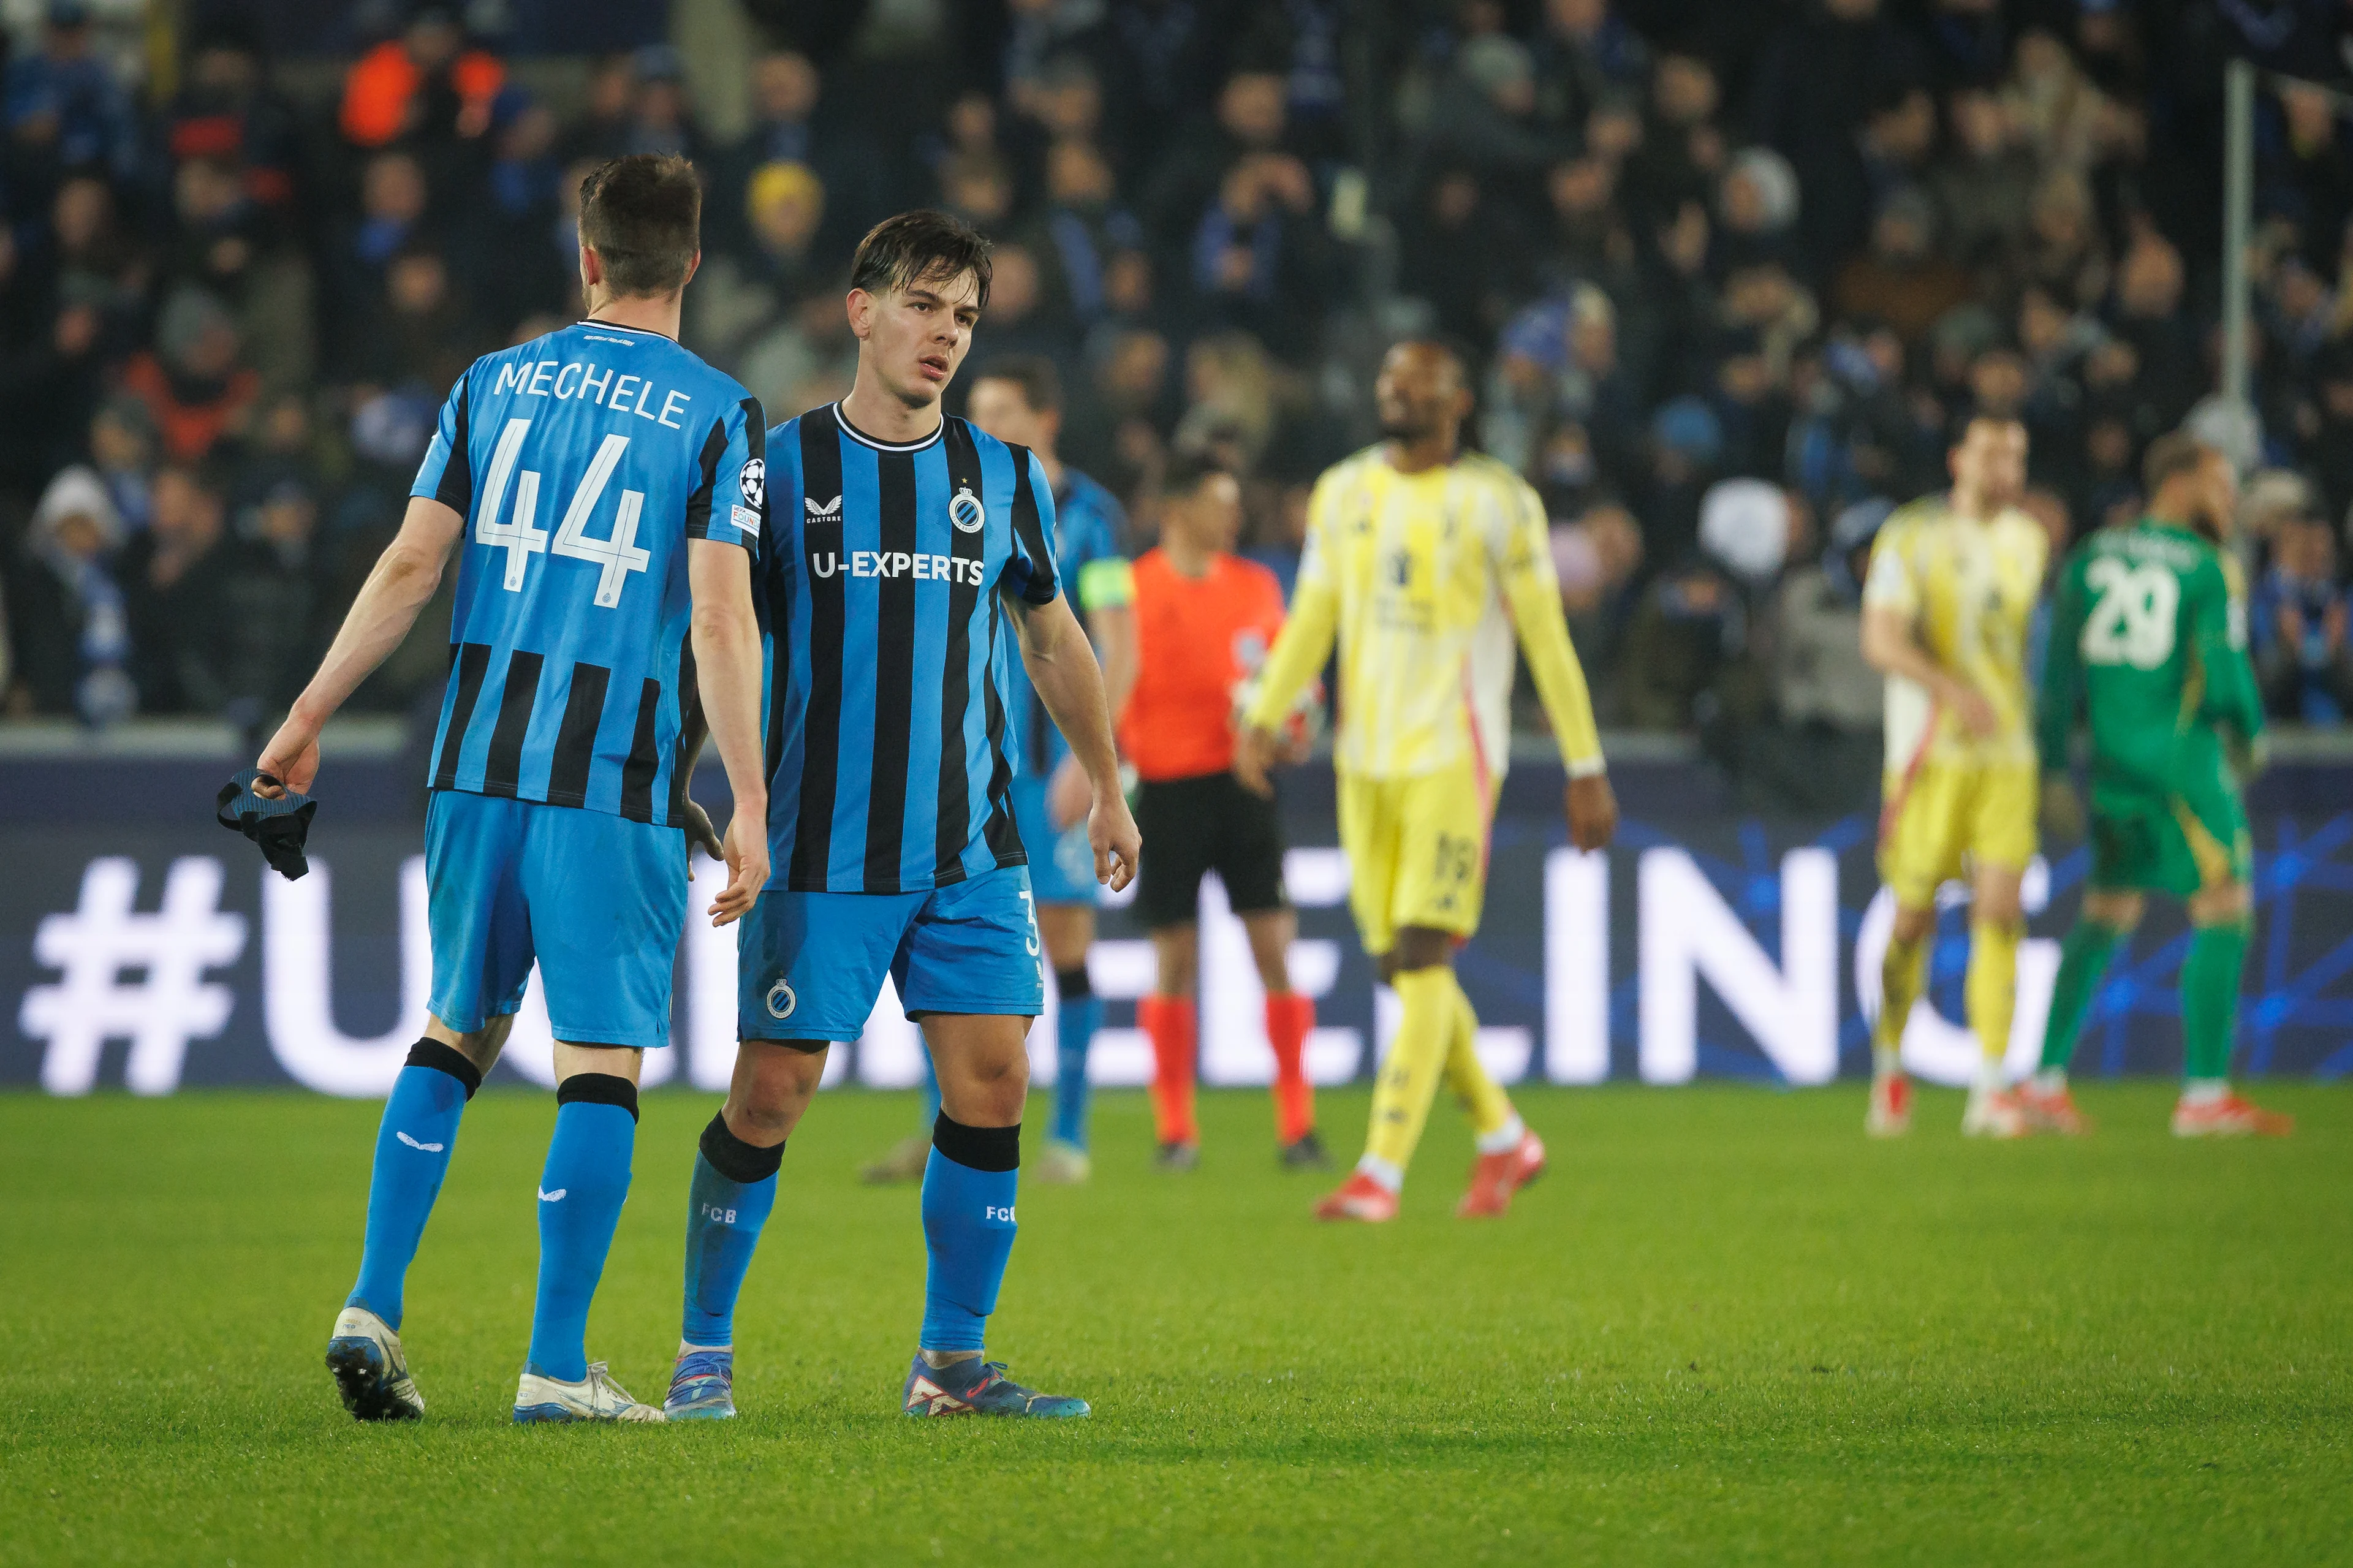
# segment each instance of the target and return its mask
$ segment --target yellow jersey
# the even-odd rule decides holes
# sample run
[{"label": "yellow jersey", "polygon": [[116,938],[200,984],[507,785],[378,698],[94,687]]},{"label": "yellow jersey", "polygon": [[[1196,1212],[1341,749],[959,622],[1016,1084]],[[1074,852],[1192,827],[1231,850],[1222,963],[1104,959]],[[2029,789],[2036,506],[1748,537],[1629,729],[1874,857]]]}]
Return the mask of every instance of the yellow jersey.
[{"label": "yellow jersey", "polygon": [[1246,722],[1273,730],[1339,643],[1335,767],[1361,778],[1414,778],[1468,763],[1492,784],[1508,767],[1514,626],[1571,773],[1599,773],[1604,764],[1586,681],[1567,634],[1542,503],[1532,489],[1505,465],[1477,453],[1417,474],[1399,473],[1378,445],[1342,460],[1320,477],[1310,501],[1307,535],[1293,605]]},{"label": "yellow jersey", "polygon": [[2035,763],[2036,750],[2025,645],[2047,563],[2048,539],[2042,527],[2024,512],[2011,507],[1981,522],[1955,513],[1943,495],[1921,499],[1894,512],[1876,536],[1864,586],[1864,605],[1897,611],[1908,620],[1925,653],[1987,697],[2000,722],[1993,735],[1978,737],[1913,679],[1890,675],[1885,683],[1885,772],[1897,780],[1929,763],[1982,766]]}]

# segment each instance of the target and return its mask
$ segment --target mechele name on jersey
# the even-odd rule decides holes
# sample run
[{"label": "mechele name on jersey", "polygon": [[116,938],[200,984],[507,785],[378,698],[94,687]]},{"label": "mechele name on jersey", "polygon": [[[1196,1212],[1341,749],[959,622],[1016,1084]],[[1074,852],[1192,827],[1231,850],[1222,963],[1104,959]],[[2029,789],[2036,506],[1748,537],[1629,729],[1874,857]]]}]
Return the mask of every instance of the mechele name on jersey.
[{"label": "mechele name on jersey", "polygon": [[[934,580],[978,587],[986,581],[982,560],[921,552],[866,551],[849,551],[849,576],[861,578]],[[810,570],[817,578],[830,578],[842,570],[841,554],[836,551],[810,552]]]},{"label": "mechele name on jersey", "polygon": [[674,429],[683,429],[683,421],[672,416],[684,413],[692,396],[673,388],[663,392],[657,402],[650,378],[614,371],[589,362],[548,360],[500,364],[492,392],[547,397],[558,400],[588,399],[610,412],[633,414]]}]

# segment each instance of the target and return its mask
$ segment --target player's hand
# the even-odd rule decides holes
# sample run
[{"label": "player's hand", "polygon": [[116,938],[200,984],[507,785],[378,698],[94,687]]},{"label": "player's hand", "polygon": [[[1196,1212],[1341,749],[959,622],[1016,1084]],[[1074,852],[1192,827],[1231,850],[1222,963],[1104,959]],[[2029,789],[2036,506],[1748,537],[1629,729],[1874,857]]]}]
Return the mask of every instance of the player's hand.
[{"label": "player's hand", "polygon": [[1957,682],[1950,695],[1950,700],[1964,727],[1972,736],[1989,739],[1998,733],[2000,726],[2000,717],[1990,701],[1980,690],[1964,682]]},{"label": "player's hand", "polygon": [[1108,787],[1096,789],[1088,819],[1088,833],[1094,858],[1096,879],[1115,892],[1124,891],[1134,878],[1140,853],[1140,833],[1115,778]]},{"label": "player's hand", "polygon": [[1050,823],[1058,833],[1066,831],[1087,816],[1092,797],[1092,783],[1075,755],[1067,755],[1057,768],[1050,782],[1047,796],[1047,806]]},{"label": "player's hand", "polygon": [[2085,815],[2083,802],[2071,779],[2063,774],[2045,777],[2042,786],[2041,820],[2044,836],[2062,842],[2074,842],[2083,838],[2085,828]]},{"label": "player's hand", "polygon": [[704,808],[689,797],[685,805],[685,819],[682,825],[688,844],[688,877],[691,883],[694,879],[693,850],[700,847],[712,860],[725,859],[725,850],[722,838]]},{"label": "player's hand", "polygon": [[[286,789],[301,794],[309,794],[320,764],[320,752],[317,730],[290,715],[265,748],[255,764],[259,771],[279,780]],[[254,791],[265,798],[279,798],[281,792],[269,784],[257,781]]]},{"label": "player's hand", "polygon": [[733,816],[723,841],[723,857],[729,868],[730,881],[707,910],[714,927],[729,924],[747,913],[768,881],[770,870],[768,840],[764,830],[765,811],[747,813],[739,806]]},{"label": "player's hand", "polygon": [[1618,823],[1618,807],[1606,772],[1571,779],[1564,794],[1570,841],[1578,850],[1591,852],[1605,848],[1613,838]]},{"label": "player's hand", "polygon": [[1304,763],[1313,755],[1314,741],[1304,725],[1288,725],[1281,739],[1277,758],[1282,766],[1292,767]]},{"label": "player's hand", "polygon": [[1247,791],[1263,798],[1271,798],[1274,792],[1268,770],[1278,756],[1279,740],[1272,732],[1254,726],[1243,726],[1237,733],[1230,770],[1234,778]]}]

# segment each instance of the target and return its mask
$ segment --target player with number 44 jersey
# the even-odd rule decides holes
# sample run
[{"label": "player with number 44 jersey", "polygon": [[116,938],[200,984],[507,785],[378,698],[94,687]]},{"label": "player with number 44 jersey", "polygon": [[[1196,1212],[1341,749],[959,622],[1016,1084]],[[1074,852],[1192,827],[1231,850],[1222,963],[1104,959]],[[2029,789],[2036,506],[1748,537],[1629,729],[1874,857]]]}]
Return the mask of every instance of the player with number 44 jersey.
[{"label": "player with number 44 jersey", "polygon": [[2045,815],[2054,831],[2072,837],[2082,826],[2081,805],[2068,780],[2069,747],[2079,712],[2089,721],[2092,865],[2078,921],[2063,942],[2039,1072],[2020,1092],[2030,1121],[2041,1131],[2083,1131],[2064,1076],[2083,1018],[2114,951],[2138,921],[2147,891],[2184,899],[2193,929],[2181,975],[2186,1084],[2171,1124],[2179,1136],[2277,1135],[2290,1131],[2290,1119],[2252,1106],[2231,1092],[2227,1076],[2251,915],[2251,845],[2240,784],[2259,764],[2263,710],[2247,652],[2242,574],[2226,548],[2236,505],[2235,473],[2227,457],[2180,432],[2153,442],[2143,467],[2150,513],[2134,527],[2096,531],[2066,561],[2057,589],[2037,731],[2045,783]]},{"label": "player with number 44 jersey", "polygon": [[710,911],[720,924],[745,911],[767,878],[758,715],[761,664],[750,576],[764,525],[764,416],[756,401],[677,342],[682,292],[699,260],[700,181],[685,159],[636,154],[598,166],[581,184],[580,265],[586,319],[478,361],[452,386],[414,487],[401,533],[378,562],[318,672],[260,759],[261,771],[302,792],[317,769],[319,727],[406,635],[455,559],[450,675],[430,756],[425,855],[433,966],[427,1027],[393,1084],[377,1142],[362,1264],[326,1356],[349,1409],[361,1419],[411,1418],[424,1410],[400,1342],[405,1278],[452,1153],[463,1107],[500,1056],[534,966],[544,981],[559,1110],[536,1200],[542,1251],[531,1345],[512,1411],[517,1422],[662,1419],[585,1357],[585,1321],[628,1187],[642,1053],[669,1045],[671,974],[687,902],[687,779],[706,723],[751,833],[729,835],[730,883]]}]

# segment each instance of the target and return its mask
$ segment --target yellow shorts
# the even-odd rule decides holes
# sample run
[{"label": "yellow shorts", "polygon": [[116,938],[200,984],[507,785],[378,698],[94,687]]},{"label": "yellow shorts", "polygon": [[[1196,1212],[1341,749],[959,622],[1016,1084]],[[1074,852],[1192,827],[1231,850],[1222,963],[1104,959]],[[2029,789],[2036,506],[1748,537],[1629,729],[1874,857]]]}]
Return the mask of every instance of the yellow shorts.
[{"label": "yellow shorts", "polygon": [[1339,832],[1351,872],[1350,904],[1366,949],[1376,956],[1388,952],[1400,927],[1427,927],[1467,937],[1477,929],[1482,907],[1493,795],[1468,764],[1410,778],[1366,778],[1342,773],[1338,780]]},{"label": "yellow shorts", "polygon": [[1983,766],[1926,763],[1906,781],[1889,780],[1880,828],[1879,868],[1883,882],[1894,890],[1901,908],[1929,908],[1939,884],[1964,877],[1974,866],[1990,865],[2022,869],[2036,853],[2039,771],[2032,763]]}]

